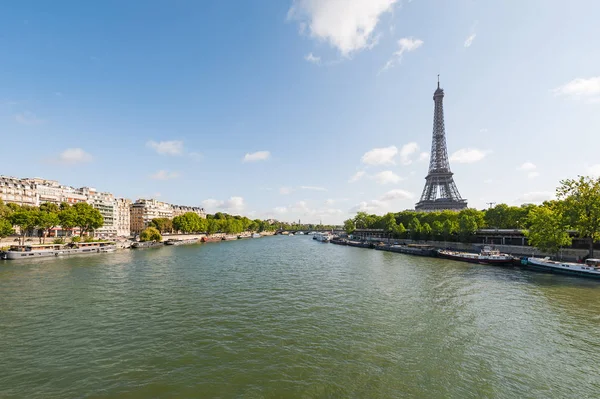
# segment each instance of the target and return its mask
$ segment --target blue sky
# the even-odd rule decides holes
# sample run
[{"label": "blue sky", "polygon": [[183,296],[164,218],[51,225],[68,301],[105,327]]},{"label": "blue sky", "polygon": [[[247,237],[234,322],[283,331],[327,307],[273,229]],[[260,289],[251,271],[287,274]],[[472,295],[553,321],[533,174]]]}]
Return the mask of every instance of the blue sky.
[{"label": "blue sky", "polygon": [[423,190],[431,139],[434,91],[438,72],[446,95],[444,104],[448,148],[458,189],[471,207],[484,208],[487,202],[537,202],[550,197],[560,179],[600,173],[597,151],[600,146],[600,46],[599,1],[531,1],[335,0],[241,1],[237,2],[159,1],[134,2],[23,1],[4,4],[0,19],[0,129],[2,136],[1,175],[53,178],[71,186],[90,186],[128,198],[154,197],[173,203],[205,206],[208,210],[307,222],[341,222],[358,210],[381,213],[412,208]]}]

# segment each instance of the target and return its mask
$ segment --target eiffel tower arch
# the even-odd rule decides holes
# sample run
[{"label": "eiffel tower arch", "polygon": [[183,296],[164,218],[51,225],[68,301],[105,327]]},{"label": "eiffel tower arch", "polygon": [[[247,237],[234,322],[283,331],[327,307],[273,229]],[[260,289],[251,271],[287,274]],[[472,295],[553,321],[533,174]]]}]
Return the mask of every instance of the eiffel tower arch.
[{"label": "eiffel tower arch", "polygon": [[434,93],[433,99],[435,104],[434,113],[433,134],[429,170],[426,178],[426,182],[420,199],[414,208],[418,211],[434,211],[449,210],[458,211],[467,208],[467,200],[462,199],[453,178],[449,163],[446,141],[443,106],[444,91],[440,87],[438,74],[438,85],[437,89]]}]

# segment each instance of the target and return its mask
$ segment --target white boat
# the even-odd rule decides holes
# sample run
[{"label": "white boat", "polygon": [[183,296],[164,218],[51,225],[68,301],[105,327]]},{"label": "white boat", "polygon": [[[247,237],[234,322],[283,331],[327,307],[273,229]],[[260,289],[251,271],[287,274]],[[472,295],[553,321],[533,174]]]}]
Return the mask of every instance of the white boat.
[{"label": "white boat", "polygon": [[331,242],[330,241],[333,237],[328,233],[317,233],[319,234],[315,234],[314,239],[320,242],[327,243]]},{"label": "white boat", "polygon": [[304,235],[306,233],[302,232],[297,233],[300,235]]},{"label": "white boat", "polygon": [[253,233],[252,236],[252,238],[261,238],[261,235],[258,233]]},{"label": "white boat", "polygon": [[43,244],[37,245],[33,244],[27,245],[12,245],[2,256],[3,259],[12,260],[18,260],[45,257],[58,256],[65,256],[113,252],[117,251],[115,242],[81,242],[79,243],[72,243],[67,245],[57,244]]},{"label": "white boat", "polygon": [[583,276],[600,279],[600,259],[588,259],[583,263],[578,263],[554,261],[547,257],[542,259],[540,258],[529,257],[527,260],[527,266],[537,270],[548,271],[555,273],[567,274]]},{"label": "white boat", "polygon": [[287,235],[289,236],[294,236],[294,233],[290,233],[290,234]]}]

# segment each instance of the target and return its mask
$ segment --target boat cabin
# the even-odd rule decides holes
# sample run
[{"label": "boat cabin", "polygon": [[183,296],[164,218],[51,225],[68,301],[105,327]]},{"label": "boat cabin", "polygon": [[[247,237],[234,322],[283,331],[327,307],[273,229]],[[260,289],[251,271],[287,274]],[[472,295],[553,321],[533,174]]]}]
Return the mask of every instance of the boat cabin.
[{"label": "boat cabin", "polygon": [[11,245],[8,251],[15,252],[27,252],[37,251],[60,250],[63,246],[60,244],[28,244],[26,245]]},{"label": "boat cabin", "polygon": [[585,261],[585,264],[590,267],[593,267],[600,270],[600,259],[594,258],[590,258]]}]

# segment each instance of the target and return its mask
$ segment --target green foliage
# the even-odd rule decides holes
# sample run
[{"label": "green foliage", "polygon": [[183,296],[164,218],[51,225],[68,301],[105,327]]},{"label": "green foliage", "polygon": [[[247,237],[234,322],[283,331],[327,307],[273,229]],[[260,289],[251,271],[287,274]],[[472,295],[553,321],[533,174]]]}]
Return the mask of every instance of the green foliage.
[{"label": "green foliage", "polygon": [[71,240],[73,243],[77,243],[81,242],[81,237],[79,236],[75,236],[71,238]]},{"label": "green foliage", "polygon": [[205,232],[208,222],[197,214],[193,212],[188,212],[174,218],[173,217],[172,225],[174,230],[181,232],[185,234],[197,232]]},{"label": "green foliage", "polygon": [[347,234],[352,234],[356,228],[356,226],[354,220],[350,219],[344,221],[344,230],[345,230]]},{"label": "green foliage", "polygon": [[37,228],[41,231],[44,243],[49,230],[50,230],[60,224],[59,212],[59,208],[56,204],[50,203],[44,203],[40,205],[39,210],[35,215],[36,219],[36,224]]},{"label": "green foliage", "polygon": [[154,227],[148,227],[142,231],[140,235],[140,241],[144,242],[147,241],[162,241],[162,236],[158,230]]},{"label": "green foliage", "polygon": [[421,227],[421,238],[425,240],[426,241],[432,238],[432,229],[429,223],[424,223]]},{"label": "green foliage", "polygon": [[394,235],[395,238],[406,238],[406,233],[407,231],[403,223],[399,223],[396,227],[396,229]]},{"label": "green foliage", "polygon": [[442,239],[444,235],[444,226],[442,222],[438,220],[436,220],[432,223],[431,227],[432,233],[433,238],[436,240]]},{"label": "green foliage", "polygon": [[529,214],[529,228],[525,233],[528,239],[529,244],[545,252],[557,254],[562,247],[571,245],[571,239],[566,228],[566,219],[561,213],[560,207],[543,206],[533,209]]},{"label": "green foliage", "polygon": [[53,240],[53,244],[63,244],[65,243],[64,239],[60,238],[56,238]]},{"label": "green foliage", "polygon": [[467,213],[459,215],[458,228],[458,232],[461,242],[469,242],[477,230],[478,226],[476,216],[472,214]]},{"label": "green foliage", "polygon": [[156,218],[151,221],[150,226],[154,227],[162,233],[171,233],[173,230],[173,222],[171,219],[167,218]]},{"label": "green foliage", "polygon": [[21,243],[23,245],[25,241],[25,237],[27,233],[35,228],[36,220],[36,216],[32,208],[23,206],[24,207],[18,207],[9,215],[8,219],[12,226],[16,226],[20,229]]},{"label": "green foliage", "polygon": [[88,203],[81,202],[73,205],[72,207],[75,212],[75,225],[80,228],[82,234],[92,232],[97,229],[103,226],[104,220],[102,216],[98,210]]},{"label": "green foliage", "polygon": [[14,234],[13,226],[9,220],[5,219],[1,218],[3,219],[0,219],[0,238],[3,238],[11,235]]},{"label": "green foliage", "polygon": [[383,228],[386,233],[393,233],[396,231],[397,227],[395,216],[393,213],[387,213],[387,214],[383,216],[381,223]]},{"label": "green foliage", "polygon": [[418,218],[415,216],[410,222],[408,227],[409,233],[410,231],[410,236],[412,240],[419,240],[421,237],[421,229],[422,227],[420,222]]},{"label": "green foliage", "polygon": [[564,180],[560,182],[561,186],[557,188],[557,197],[559,201],[556,205],[558,212],[566,218],[566,224],[570,227],[578,231],[580,236],[588,239],[589,245],[590,256],[593,256],[593,243],[600,240],[600,178],[581,177],[577,179]]},{"label": "green foliage", "polygon": [[452,236],[457,232],[458,228],[458,223],[449,219],[446,219],[443,224],[442,231],[442,236],[445,241],[449,241]]}]

